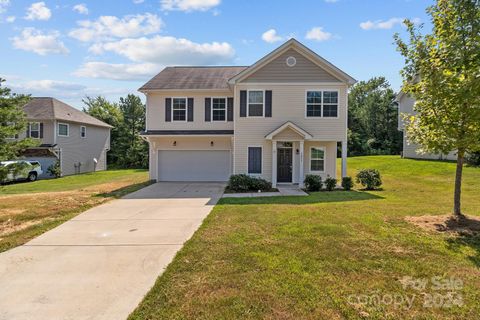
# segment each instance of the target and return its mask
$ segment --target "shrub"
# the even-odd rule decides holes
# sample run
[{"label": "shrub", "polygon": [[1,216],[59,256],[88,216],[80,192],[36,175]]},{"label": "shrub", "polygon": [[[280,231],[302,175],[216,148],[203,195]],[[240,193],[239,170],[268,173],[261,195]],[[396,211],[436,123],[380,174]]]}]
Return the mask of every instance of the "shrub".
[{"label": "shrub", "polygon": [[480,166],[480,152],[473,152],[471,153],[467,153],[466,158],[465,156],[465,161],[467,165],[476,167]]},{"label": "shrub", "polygon": [[331,177],[327,177],[325,181],[325,186],[327,191],[333,191],[335,188],[337,184],[337,179]]},{"label": "shrub", "polygon": [[271,183],[263,179],[249,176],[245,174],[238,174],[236,175],[231,175],[229,179],[228,188],[233,191],[241,192],[248,191],[267,191],[272,188]]},{"label": "shrub", "polygon": [[306,190],[311,192],[320,191],[322,187],[322,180],[320,176],[311,174],[308,174],[305,176],[304,183]]},{"label": "shrub", "polygon": [[47,173],[48,173],[53,176],[57,178],[61,177],[61,173],[60,162],[58,161],[56,161],[56,163],[52,165],[50,165],[47,169]]},{"label": "shrub", "polygon": [[356,182],[359,183],[368,190],[373,190],[381,186],[382,184],[381,176],[379,171],[375,169],[361,169],[357,174],[356,178]]},{"label": "shrub", "polygon": [[348,176],[342,178],[342,182],[341,184],[344,190],[348,191],[352,189],[354,184],[353,181],[352,177]]}]

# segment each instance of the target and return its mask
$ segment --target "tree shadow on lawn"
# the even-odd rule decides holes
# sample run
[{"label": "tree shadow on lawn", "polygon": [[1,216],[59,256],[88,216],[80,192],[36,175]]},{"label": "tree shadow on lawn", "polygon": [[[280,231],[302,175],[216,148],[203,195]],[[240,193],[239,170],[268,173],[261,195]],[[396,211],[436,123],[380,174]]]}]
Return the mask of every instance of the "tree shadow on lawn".
[{"label": "tree shadow on lawn", "polygon": [[471,248],[475,253],[467,258],[472,261],[477,267],[480,267],[480,221],[478,218],[474,219],[468,218],[470,217],[465,217],[460,223],[452,219],[446,222],[446,227],[450,230],[456,230],[457,234],[447,239],[448,248],[456,252],[460,252],[467,248]]},{"label": "tree shadow on lawn", "polygon": [[154,183],[154,181],[153,180],[149,180],[144,182],[133,184],[113,190],[109,192],[100,193],[95,195],[95,197],[111,198],[112,197],[117,199],[122,197],[130,193],[137,191]]},{"label": "tree shadow on lawn", "polygon": [[294,204],[298,205],[309,204],[322,203],[345,202],[353,201],[376,200],[384,199],[384,197],[367,192],[361,191],[355,191],[333,191],[329,192],[325,191],[312,193],[307,196],[287,196],[265,197],[255,197],[233,198],[222,198],[218,204],[244,205],[253,204]]}]

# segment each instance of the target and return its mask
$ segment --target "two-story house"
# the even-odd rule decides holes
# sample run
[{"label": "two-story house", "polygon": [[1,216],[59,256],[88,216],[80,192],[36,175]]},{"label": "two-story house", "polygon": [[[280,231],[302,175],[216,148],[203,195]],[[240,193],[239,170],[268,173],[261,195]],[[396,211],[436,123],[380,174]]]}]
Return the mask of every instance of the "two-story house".
[{"label": "two-story house", "polygon": [[415,99],[401,91],[396,97],[396,101],[398,105],[398,130],[403,133],[403,144],[402,157],[408,158],[419,159],[449,160],[457,160],[456,152],[451,152],[448,154],[440,154],[424,153],[420,152],[420,146],[407,140],[407,135],[405,129],[405,123],[403,119],[404,115],[415,115],[416,113],[414,109]]},{"label": "two-story house", "polygon": [[48,177],[47,168],[59,160],[62,175],[69,175],[94,171],[107,170],[107,159],[106,155],[110,147],[110,132],[111,126],[54,98],[46,97],[34,97],[23,107],[28,123],[26,132],[14,138],[21,139],[26,137],[38,139],[38,146],[25,151],[23,157],[28,160],[39,161],[44,172],[43,177]]},{"label": "two-story house", "polygon": [[159,181],[227,181],[230,175],[243,173],[264,178],[275,186],[279,183],[303,183],[305,174],[317,174],[323,177],[336,177],[337,144],[341,143],[342,155],[342,174],[346,176],[347,106],[347,93],[349,86],[355,83],[354,79],[294,39],[291,39],[253,65],[246,67],[167,67],[138,90],[146,95],[147,107],[146,131],[141,134],[150,144],[150,178]]}]

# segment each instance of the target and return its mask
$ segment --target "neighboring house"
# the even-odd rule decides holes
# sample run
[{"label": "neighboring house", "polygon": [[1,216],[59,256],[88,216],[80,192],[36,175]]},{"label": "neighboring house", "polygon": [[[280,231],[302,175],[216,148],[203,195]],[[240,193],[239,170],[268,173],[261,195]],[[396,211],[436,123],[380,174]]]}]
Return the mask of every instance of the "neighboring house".
[{"label": "neighboring house", "polygon": [[59,160],[63,176],[94,171],[107,170],[106,155],[110,147],[110,130],[111,126],[56,99],[47,97],[34,98],[28,103],[23,108],[29,123],[26,132],[14,138],[22,139],[28,137],[39,140],[39,146],[25,151],[23,158],[30,160],[36,160],[40,162],[44,173],[42,177],[48,177],[47,168]]},{"label": "neighboring house", "polygon": [[419,147],[417,144],[411,143],[407,140],[405,128],[405,124],[403,120],[403,115],[406,114],[412,115],[416,114],[413,108],[415,103],[415,99],[409,96],[402,92],[400,92],[397,96],[396,100],[398,104],[399,115],[398,118],[398,130],[403,132],[403,146],[402,157],[408,158],[423,159],[451,160],[456,160],[456,153],[452,152],[448,154],[419,153]]},{"label": "neighboring house", "polygon": [[337,143],[342,144],[342,174],[346,176],[347,116],[347,90],[357,81],[294,39],[293,38],[251,66],[245,67],[167,67],[138,90],[146,95],[147,105],[146,131],[141,134],[150,144],[150,178],[159,181],[226,181],[231,174],[247,174],[260,177],[272,182],[274,186],[278,183],[303,183],[305,174],[336,177]]}]

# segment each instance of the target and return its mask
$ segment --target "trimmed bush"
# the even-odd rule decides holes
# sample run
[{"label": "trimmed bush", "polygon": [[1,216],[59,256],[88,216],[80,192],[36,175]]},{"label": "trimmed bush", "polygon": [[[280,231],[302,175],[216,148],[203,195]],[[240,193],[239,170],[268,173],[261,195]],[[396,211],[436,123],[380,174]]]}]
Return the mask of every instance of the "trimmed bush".
[{"label": "trimmed bush", "polygon": [[476,167],[480,166],[480,152],[473,152],[471,153],[467,153],[465,157],[465,161],[467,165],[471,166]]},{"label": "trimmed bush", "polygon": [[61,173],[60,162],[58,161],[56,161],[55,164],[50,165],[47,169],[47,173],[48,173],[56,178],[57,178],[61,177]]},{"label": "trimmed bush", "polygon": [[333,191],[335,188],[337,184],[337,179],[331,177],[327,177],[325,181],[325,186],[327,191]]},{"label": "trimmed bush", "polygon": [[254,177],[244,174],[238,174],[236,175],[230,175],[229,182],[227,188],[233,191],[241,192],[252,191],[268,191],[272,189],[271,183],[263,179]]},{"label": "trimmed bush", "polygon": [[352,189],[354,184],[353,181],[352,177],[348,176],[342,178],[342,182],[341,184],[344,190],[347,191],[351,190]]},{"label": "trimmed bush", "polygon": [[320,191],[322,187],[322,180],[320,176],[311,174],[307,174],[305,177],[304,182],[305,187],[307,191],[311,192]]},{"label": "trimmed bush", "polygon": [[373,190],[379,188],[382,184],[381,176],[379,171],[375,169],[361,169],[357,174],[356,178],[356,182],[361,184],[366,190]]}]

